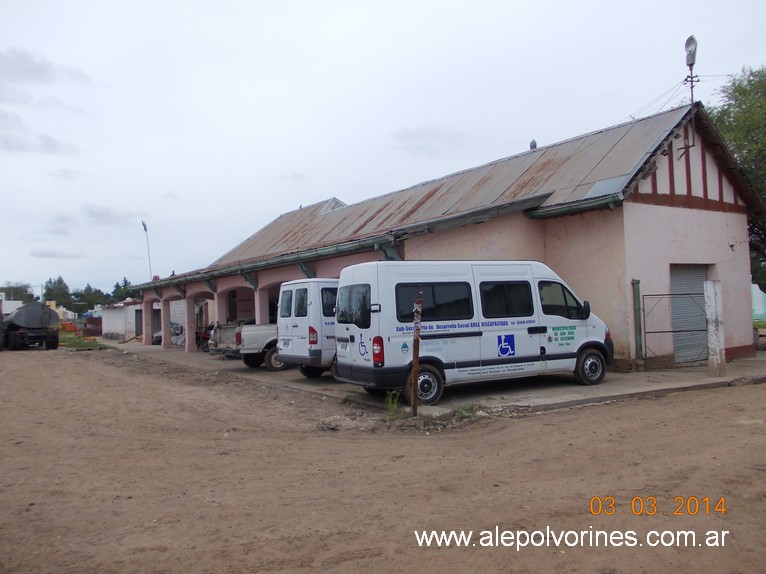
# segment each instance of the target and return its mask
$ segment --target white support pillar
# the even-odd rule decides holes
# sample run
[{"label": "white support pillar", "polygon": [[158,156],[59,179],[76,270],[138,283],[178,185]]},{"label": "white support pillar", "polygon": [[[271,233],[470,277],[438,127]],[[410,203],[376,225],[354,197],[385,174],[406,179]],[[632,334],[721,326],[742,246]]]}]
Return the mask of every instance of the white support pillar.
[{"label": "white support pillar", "polygon": [[710,376],[721,376],[725,375],[726,367],[724,333],[724,328],[722,314],[721,281],[704,281],[704,289],[707,329],[708,351],[708,370]]}]

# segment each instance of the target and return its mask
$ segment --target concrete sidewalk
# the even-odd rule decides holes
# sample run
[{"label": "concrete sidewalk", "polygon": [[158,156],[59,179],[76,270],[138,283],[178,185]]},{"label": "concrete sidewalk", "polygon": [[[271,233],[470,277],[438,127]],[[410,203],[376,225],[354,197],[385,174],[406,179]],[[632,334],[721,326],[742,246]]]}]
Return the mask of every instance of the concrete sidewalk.
[{"label": "concrete sidewalk", "polygon": [[[419,407],[419,413],[425,416],[437,416],[470,406],[475,406],[489,412],[536,412],[640,397],[655,396],[677,392],[766,382],[766,351],[758,351],[755,357],[735,360],[726,364],[725,376],[709,377],[707,364],[665,370],[624,373],[608,372],[603,382],[594,386],[578,385],[570,375],[551,375],[448,387],[437,407]],[[250,369],[237,359],[224,359],[203,353],[186,353],[180,349],[163,349],[159,346],[145,346],[136,342],[123,344],[102,340],[104,344],[126,353],[152,356],[159,360],[177,363],[183,366],[233,374],[253,379],[263,383],[281,385],[304,392],[317,393],[323,396],[372,408],[385,408],[382,400],[368,395],[361,387],[339,383],[326,374],[316,379],[306,379],[295,369],[278,372],[270,372],[263,368]]]}]

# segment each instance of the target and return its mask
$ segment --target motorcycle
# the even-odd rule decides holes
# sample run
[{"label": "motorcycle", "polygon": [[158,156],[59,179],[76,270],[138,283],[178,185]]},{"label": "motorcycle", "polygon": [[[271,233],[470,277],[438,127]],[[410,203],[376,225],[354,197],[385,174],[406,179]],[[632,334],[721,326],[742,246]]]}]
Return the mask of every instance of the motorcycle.
[{"label": "motorcycle", "polygon": [[217,322],[211,322],[205,329],[201,330],[197,330],[195,334],[196,340],[196,345],[198,350],[202,351],[207,353],[210,348],[210,344],[212,333],[216,326]]}]

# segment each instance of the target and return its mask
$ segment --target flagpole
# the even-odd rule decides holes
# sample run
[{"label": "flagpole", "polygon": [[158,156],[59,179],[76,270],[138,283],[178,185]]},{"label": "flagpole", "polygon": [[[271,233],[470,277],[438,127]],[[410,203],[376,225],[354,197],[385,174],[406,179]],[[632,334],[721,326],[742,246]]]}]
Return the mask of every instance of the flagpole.
[{"label": "flagpole", "polygon": [[149,243],[148,235],[148,231],[147,224],[143,221],[142,220],[142,225],[145,232],[147,249],[148,262],[150,275],[150,280],[153,280],[153,276],[151,262]]}]

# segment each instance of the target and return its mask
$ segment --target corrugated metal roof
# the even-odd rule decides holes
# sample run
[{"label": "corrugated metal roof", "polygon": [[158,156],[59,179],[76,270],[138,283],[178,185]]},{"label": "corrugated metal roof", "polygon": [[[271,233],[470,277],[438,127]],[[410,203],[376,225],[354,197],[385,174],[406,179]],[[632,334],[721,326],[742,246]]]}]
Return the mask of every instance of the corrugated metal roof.
[{"label": "corrugated metal roof", "polygon": [[351,205],[346,205],[335,198],[284,214],[260,230],[213,263],[212,267],[228,266],[238,262],[248,262],[397,232],[402,229],[472,214],[478,211],[504,208],[511,212],[516,204],[520,209],[541,206],[541,211],[613,195],[621,199],[624,189],[649,157],[692,108],[686,106],[653,116],[633,121],[503,159]]}]

